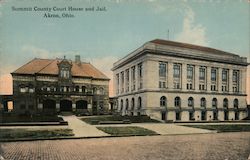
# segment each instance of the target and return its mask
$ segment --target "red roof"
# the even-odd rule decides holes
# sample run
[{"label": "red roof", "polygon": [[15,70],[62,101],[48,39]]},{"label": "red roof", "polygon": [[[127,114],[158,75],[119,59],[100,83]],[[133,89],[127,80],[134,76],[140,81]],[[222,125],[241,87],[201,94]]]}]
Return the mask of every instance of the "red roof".
[{"label": "red roof", "polygon": [[[29,75],[37,74],[56,75],[59,73],[57,64],[61,62],[63,60],[61,59],[41,59],[35,58],[26,64],[22,66],[12,73],[15,74],[31,74]],[[98,79],[109,79],[109,78],[91,64],[90,63],[82,62],[80,64],[73,62],[72,61],[72,66],[71,70],[72,76],[89,77],[95,78]]]}]

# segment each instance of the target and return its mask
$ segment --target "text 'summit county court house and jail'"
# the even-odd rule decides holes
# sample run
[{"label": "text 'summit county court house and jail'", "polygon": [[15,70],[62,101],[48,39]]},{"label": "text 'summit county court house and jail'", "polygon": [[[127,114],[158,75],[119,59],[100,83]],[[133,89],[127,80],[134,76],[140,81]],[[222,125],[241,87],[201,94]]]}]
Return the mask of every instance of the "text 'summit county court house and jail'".
[{"label": "text 'summit county court house and jail'", "polygon": [[12,73],[13,81],[13,98],[14,112],[19,113],[35,113],[58,112],[67,111],[85,114],[87,115],[104,114],[108,111],[109,101],[109,78],[107,77],[92,65],[89,63],[81,62],[79,54],[77,55],[75,61],[67,60],[66,58],[62,59],[34,59],[22,66]]},{"label": "text 'summit county court house and jail'", "polygon": [[238,55],[206,47],[157,39],[148,42],[123,58],[114,63],[112,70],[114,78],[114,90],[116,101],[116,105],[119,112],[123,115],[137,115],[146,114],[152,117],[166,121],[170,120],[179,120],[183,121],[198,120],[239,120],[247,117],[246,88],[247,58],[238,56]]}]

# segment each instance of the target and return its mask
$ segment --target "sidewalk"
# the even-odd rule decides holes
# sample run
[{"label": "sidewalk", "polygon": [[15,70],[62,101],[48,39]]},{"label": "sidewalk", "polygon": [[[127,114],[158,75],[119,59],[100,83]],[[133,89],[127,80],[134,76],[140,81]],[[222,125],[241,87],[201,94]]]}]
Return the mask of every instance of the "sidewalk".
[{"label": "sidewalk", "polygon": [[99,137],[108,136],[110,135],[99,130],[94,126],[88,124],[84,122],[79,119],[74,115],[70,115],[72,116],[62,116],[63,119],[68,122],[68,125],[71,130],[72,128],[74,135],[75,133],[74,137]]}]

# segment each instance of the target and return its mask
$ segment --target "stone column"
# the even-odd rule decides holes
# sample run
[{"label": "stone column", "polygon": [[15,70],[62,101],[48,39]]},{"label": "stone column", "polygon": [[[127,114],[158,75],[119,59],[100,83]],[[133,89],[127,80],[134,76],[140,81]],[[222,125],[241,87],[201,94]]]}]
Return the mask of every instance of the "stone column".
[{"label": "stone column", "polygon": [[212,67],[208,66],[206,72],[207,73],[206,76],[206,87],[207,91],[209,91],[210,93],[211,89],[211,68]]},{"label": "stone column", "polygon": [[[194,76],[195,74],[195,79],[194,84],[195,82],[194,87],[195,85],[195,91],[199,91],[199,66],[195,65],[194,69],[195,67],[194,71],[195,70],[194,74],[195,72]],[[195,116],[195,118],[196,118],[196,117]]]},{"label": "stone column", "polygon": [[186,85],[187,87],[187,64],[183,63],[182,66],[181,70],[182,68],[181,74],[182,72],[181,80],[182,86],[181,87],[183,91],[186,91],[187,89]]},{"label": "stone column", "polygon": [[229,88],[229,93],[233,92],[233,87],[232,89],[233,81],[233,70],[231,69],[229,69],[229,81],[228,79],[229,86],[228,84]]},{"label": "stone column", "polygon": [[171,91],[173,88],[173,64],[174,63],[170,62],[168,64],[168,70],[167,74],[169,75],[167,75],[168,81],[168,87]]}]

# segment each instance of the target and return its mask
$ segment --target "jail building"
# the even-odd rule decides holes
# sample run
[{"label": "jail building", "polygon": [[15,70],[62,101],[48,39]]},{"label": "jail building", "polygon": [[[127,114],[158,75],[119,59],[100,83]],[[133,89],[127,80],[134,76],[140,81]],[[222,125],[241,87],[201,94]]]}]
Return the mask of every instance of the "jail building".
[{"label": "jail building", "polygon": [[114,78],[114,90],[116,101],[116,105],[121,115],[140,115],[145,114],[157,119],[165,121],[210,121],[217,120],[221,121],[228,120],[240,120],[247,117],[246,88],[247,58],[238,55],[215,49],[196,45],[165,40],[156,39],[146,43],[128,55],[114,63],[112,70]]},{"label": "jail building", "polygon": [[35,58],[12,73],[13,81],[13,111],[16,113],[33,113],[74,112],[91,115],[104,114],[107,112],[109,103],[109,78],[97,69],[92,64],[85,62],[81,62],[79,54],[77,55],[74,62],[65,58],[61,59],[43,59]]}]

